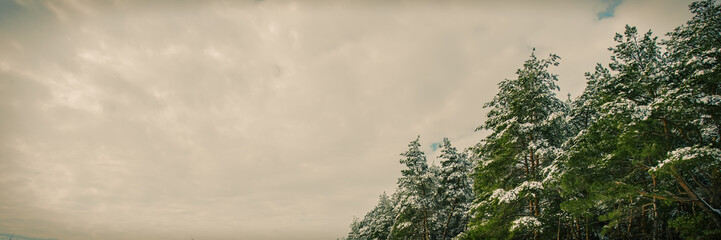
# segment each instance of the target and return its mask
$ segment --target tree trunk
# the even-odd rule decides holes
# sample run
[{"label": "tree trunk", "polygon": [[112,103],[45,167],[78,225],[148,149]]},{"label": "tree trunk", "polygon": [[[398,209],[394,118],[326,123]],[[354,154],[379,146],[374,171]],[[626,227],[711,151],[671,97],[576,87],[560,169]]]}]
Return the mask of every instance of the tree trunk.
[{"label": "tree trunk", "polygon": [[675,168],[676,167],[671,166],[672,174],[676,180],[690,197],[696,202],[700,203],[701,208],[706,212],[711,215],[715,222],[718,227],[721,227],[721,211],[712,207],[703,199],[696,194],[688,185],[678,173]]},{"label": "tree trunk", "polygon": [[579,225],[580,220],[578,220],[575,218],[574,218],[576,230],[576,235],[575,239],[580,239],[580,223]]},{"label": "tree trunk", "polygon": [[560,240],[561,223],[561,218],[559,216],[558,220],[557,231],[557,240]]},{"label": "tree trunk", "polygon": [[447,234],[448,229],[451,218],[454,211],[456,207],[456,204],[452,204],[452,206],[451,210],[448,215],[445,225],[443,233],[443,240],[446,240]]},{"label": "tree trunk", "polygon": [[429,240],[428,222],[428,218],[427,209],[424,205],[423,209],[424,219],[423,219],[424,237],[425,240]]},{"label": "tree trunk", "polygon": [[585,230],[586,240],[589,240],[590,239],[589,234],[588,219],[588,217],[585,217],[585,227],[584,225]]}]

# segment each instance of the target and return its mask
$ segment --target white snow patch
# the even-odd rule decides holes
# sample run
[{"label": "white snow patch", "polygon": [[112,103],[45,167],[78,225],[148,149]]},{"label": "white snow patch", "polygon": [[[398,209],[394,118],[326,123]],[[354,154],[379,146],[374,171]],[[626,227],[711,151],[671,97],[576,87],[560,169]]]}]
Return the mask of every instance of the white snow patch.
[{"label": "white snow patch", "polygon": [[503,189],[498,189],[494,190],[489,200],[498,199],[502,203],[508,203],[517,199],[519,194],[523,191],[530,190],[538,190],[543,189],[542,183],[537,181],[526,181],[522,183],[522,184],[511,190],[507,191]]},{"label": "white snow patch", "polygon": [[650,168],[649,172],[655,172],[667,165],[672,163],[707,157],[715,160],[708,164],[717,163],[721,160],[721,150],[707,146],[702,147],[694,146],[692,147],[686,147],[677,149],[669,153],[667,158],[654,167]]},{"label": "white snow patch", "polygon": [[541,223],[537,218],[529,216],[525,216],[517,219],[513,221],[510,230],[513,231],[524,228],[528,229],[532,229],[537,228],[541,226]]}]

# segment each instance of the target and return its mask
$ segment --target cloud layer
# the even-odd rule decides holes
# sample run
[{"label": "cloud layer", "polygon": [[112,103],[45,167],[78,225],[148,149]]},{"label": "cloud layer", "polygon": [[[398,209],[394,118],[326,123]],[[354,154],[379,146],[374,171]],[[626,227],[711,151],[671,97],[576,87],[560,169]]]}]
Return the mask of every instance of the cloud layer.
[{"label": "cloud layer", "polygon": [[0,232],[64,239],[239,239],[332,239],[346,234],[352,215],[361,215],[372,207],[381,191],[393,191],[399,168],[399,155],[419,133],[429,155],[434,156],[430,145],[448,136],[457,147],[468,147],[483,136],[472,131],[484,119],[482,105],[494,96],[497,82],[510,77],[535,47],[539,56],[554,52],[562,57],[561,67],[553,70],[560,75],[561,95],[579,93],[584,86],[583,73],[608,58],[613,34],[629,24],[663,33],[687,20],[686,1],[626,1],[616,7],[612,18],[597,18],[607,8],[606,1],[564,1],[540,3],[536,1],[419,3],[401,1],[377,3],[337,2],[164,2],[149,4],[122,1],[105,3],[69,1],[3,1],[0,12],[0,146]]}]

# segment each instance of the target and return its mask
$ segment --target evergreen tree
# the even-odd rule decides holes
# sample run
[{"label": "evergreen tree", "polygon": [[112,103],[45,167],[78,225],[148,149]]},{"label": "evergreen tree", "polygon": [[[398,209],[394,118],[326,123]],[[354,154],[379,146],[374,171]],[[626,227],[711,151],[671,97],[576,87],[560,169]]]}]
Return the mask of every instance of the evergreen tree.
[{"label": "evergreen tree", "polygon": [[468,221],[467,213],[474,198],[472,184],[472,180],[470,177],[472,166],[466,154],[458,151],[453,147],[448,139],[444,138],[441,146],[441,153],[440,158],[444,159],[441,161],[439,193],[440,196],[438,205],[440,206],[438,218],[442,224],[442,228],[437,232],[441,233],[439,239],[449,239],[454,237],[464,231]]},{"label": "evergreen tree", "polygon": [[425,155],[420,149],[419,137],[410,143],[408,151],[402,154],[405,158],[401,159],[400,163],[405,165],[405,169],[401,170],[402,176],[398,180],[398,187],[397,192],[399,199],[395,206],[395,210],[397,214],[389,235],[389,239],[430,239],[431,235],[432,218],[434,206],[433,206],[436,187],[435,176],[434,172],[429,167]]},{"label": "evergreen tree", "polygon": [[369,212],[365,216],[362,220],[354,219],[354,222],[351,226],[351,231],[346,239],[353,240],[380,240],[387,239],[396,214],[393,209],[394,203],[384,192],[379,198],[378,204]]},{"label": "evergreen tree", "polygon": [[345,239],[352,240],[363,239],[363,234],[361,229],[363,228],[361,220],[354,216],[352,221],[350,225],[351,230],[348,235],[349,236]]},{"label": "evergreen tree", "polygon": [[559,120],[563,118],[562,110],[564,105],[555,95],[557,76],[547,71],[550,66],[557,66],[559,57],[551,54],[548,59],[538,59],[533,52],[530,57],[516,73],[519,78],[502,81],[499,85],[499,92],[492,101],[483,106],[490,109],[485,122],[479,129],[492,130],[492,133],[476,146],[474,150],[481,160],[477,168],[475,187],[478,197],[471,231],[464,238],[540,238],[547,228],[551,228],[554,223],[540,221],[545,219],[543,207],[549,204],[543,182],[552,171],[553,161],[563,140],[559,132]]},{"label": "evergreen tree", "polygon": [[[658,188],[652,175],[646,172],[648,166],[656,161],[662,155],[665,143],[658,133],[659,122],[654,120],[649,107],[666,88],[668,79],[663,67],[666,61],[657,40],[650,31],[640,37],[635,27],[626,26],[625,32],[614,37],[617,45],[609,49],[613,54],[608,69],[598,65],[594,74],[586,73],[589,80],[587,88],[575,104],[574,115],[577,125],[583,125],[583,129],[565,145],[569,148],[565,153],[566,173],[563,177],[564,201],[562,208],[573,216],[569,224],[578,226],[575,231],[571,228],[568,235],[578,238],[582,235],[596,237],[604,234],[619,238],[647,236],[659,236],[663,216],[659,215],[660,204],[654,199],[643,198],[637,191],[649,192]],[[588,224],[597,218],[602,221],[601,225]],[[621,227],[622,222],[629,222],[625,229]]]},{"label": "evergreen tree", "polygon": [[[653,107],[662,118],[665,137],[669,144],[665,158],[648,172],[658,175],[659,182],[666,184],[666,191],[674,194],[655,193],[674,200],[676,214],[669,224],[688,238],[721,238],[721,174],[721,103],[721,25],[721,7],[715,1],[707,0],[690,4],[690,11],[695,14],[692,19],[669,34],[670,38],[666,43],[671,61],[670,68],[672,88],[660,97]],[[702,214],[686,210],[695,207],[701,208]]]},{"label": "evergreen tree", "polygon": [[[599,224],[592,226],[584,224],[581,228],[595,237],[605,236],[615,238],[677,238],[679,233],[688,238],[718,238],[721,234],[718,228],[721,223],[720,199],[721,175],[718,171],[721,154],[719,147],[719,76],[719,46],[720,7],[713,0],[691,4],[691,10],[695,15],[693,19],[670,34],[671,39],[665,42],[668,52],[664,53],[651,31],[640,37],[635,28],[627,26],[625,32],[616,36],[617,45],[609,49],[614,53],[609,68],[598,66],[594,74],[588,74],[589,82],[585,91],[575,104],[574,117],[578,126],[583,125],[578,135],[570,140],[564,157],[568,170],[563,178],[564,198],[563,209],[578,219],[598,218]],[[579,239],[579,233],[571,231],[568,235]],[[695,210],[699,208],[704,215]]]},{"label": "evergreen tree", "polygon": [[[651,31],[640,35],[635,27],[626,26],[624,33],[615,35],[616,45],[608,49],[613,53],[609,66],[597,65],[594,72],[586,74],[587,86],[577,99],[564,103],[556,98],[556,75],[549,73],[547,68],[558,65],[558,56],[538,60],[534,53],[517,72],[517,79],[501,81],[497,96],[483,107],[490,108],[485,123],[476,130],[490,130],[491,134],[471,149],[471,157],[456,151],[447,139],[443,140],[440,167],[428,165],[417,139],[411,143],[401,162],[405,167],[392,200],[383,194],[378,205],[361,220],[354,218],[349,239],[430,239],[551,239],[721,239],[721,106],[721,7],[713,0],[691,3],[692,19],[669,34],[670,38],[660,43]],[[472,178],[466,178],[471,159],[475,160]],[[473,197],[468,190],[472,181],[475,197],[472,208],[468,204]]]}]

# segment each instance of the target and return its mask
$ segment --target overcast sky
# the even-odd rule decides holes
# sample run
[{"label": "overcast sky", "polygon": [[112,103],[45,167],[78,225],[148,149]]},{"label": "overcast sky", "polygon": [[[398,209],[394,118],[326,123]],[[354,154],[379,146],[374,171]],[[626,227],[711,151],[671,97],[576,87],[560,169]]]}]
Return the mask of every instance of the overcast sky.
[{"label": "overcast sky", "polygon": [[501,80],[512,77],[535,47],[540,58],[554,52],[562,57],[560,66],[550,70],[560,75],[560,96],[578,96],[585,84],[584,72],[592,71],[596,62],[607,63],[614,36],[626,23],[661,35],[688,20],[687,0],[456,1],[372,1],[365,3],[342,1],[263,1],[239,3],[220,1],[115,2],[0,0],[0,232],[59,239],[334,239],[347,234],[353,215],[361,217],[376,204],[379,193],[394,191],[401,166],[398,161],[410,142],[419,134],[430,161],[437,161],[430,145],[447,136],[460,149],[478,142],[484,136],[473,131],[485,118],[482,104],[492,99]]}]

